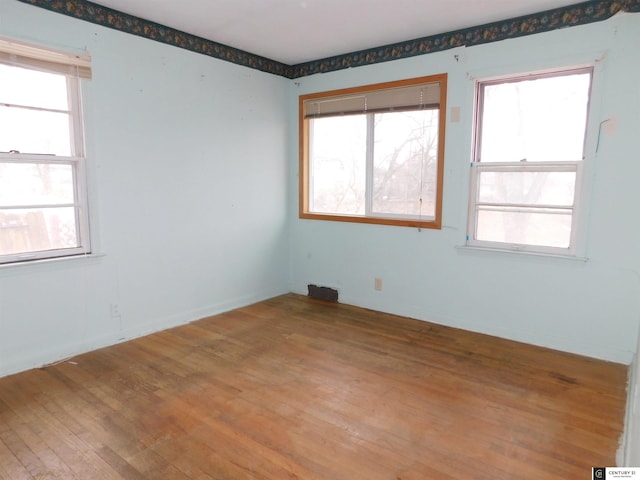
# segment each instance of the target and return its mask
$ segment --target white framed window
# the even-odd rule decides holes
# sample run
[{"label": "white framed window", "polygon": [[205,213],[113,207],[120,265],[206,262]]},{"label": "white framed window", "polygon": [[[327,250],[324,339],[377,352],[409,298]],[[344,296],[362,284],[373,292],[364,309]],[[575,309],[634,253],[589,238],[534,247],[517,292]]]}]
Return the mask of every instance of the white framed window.
[{"label": "white framed window", "polygon": [[300,218],[433,228],[440,228],[441,224],[447,74],[431,76],[300,96]]},{"label": "white framed window", "polygon": [[471,169],[469,217],[466,245],[507,250],[575,256],[580,208],[580,190],[585,158],[585,142],[593,71],[593,67],[581,67],[542,73],[479,81],[476,87],[475,145]]},{"label": "white framed window", "polygon": [[89,223],[85,168],[85,156],[81,101],[81,78],[91,78],[90,61],[88,56],[71,54],[38,47],[0,38],[0,264],[90,253]]}]

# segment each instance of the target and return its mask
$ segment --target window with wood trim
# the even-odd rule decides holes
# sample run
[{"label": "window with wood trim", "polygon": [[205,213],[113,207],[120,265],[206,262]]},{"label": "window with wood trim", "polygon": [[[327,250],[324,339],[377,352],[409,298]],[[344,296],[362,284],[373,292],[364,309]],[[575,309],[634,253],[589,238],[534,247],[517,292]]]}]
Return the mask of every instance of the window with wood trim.
[{"label": "window with wood trim", "polygon": [[431,76],[333,91],[304,95],[299,98],[300,122],[300,218],[432,228],[441,228],[447,74]]},{"label": "window with wood trim", "polygon": [[85,180],[85,161],[80,92],[81,78],[89,78],[91,74],[89,57],[50,50],[0,38],[0,263],[9,263],[90,253],[88,209]]},{"label": "window with wood trim", "polygon": [[583,173],[585,142],[593,68],[586,67],[477,82],[476,145],[472,165],[470,207],[467,245],[499,249],[575,256],[581,178]]}]

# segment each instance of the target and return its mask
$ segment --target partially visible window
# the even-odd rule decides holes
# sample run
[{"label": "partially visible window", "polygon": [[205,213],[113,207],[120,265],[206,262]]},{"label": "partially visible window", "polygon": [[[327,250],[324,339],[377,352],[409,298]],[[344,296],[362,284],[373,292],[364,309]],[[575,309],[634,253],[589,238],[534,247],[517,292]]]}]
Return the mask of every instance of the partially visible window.
[{"label": "partially visible window", "polygon": [[446,89],[446,74],[434,76],[300,96],[301,173],[300,178],[300,217],[304,218],[436,228],[440,228],[441,223]]},{"label": "partially visible window", "polygon": [[584,161],[585,138],[592,74],[592,67],[490,81],[478,82],[477,89],[476,143],[472,169],[468,245],[546,253],[574,255],[579,207],[579,187]]},{"label": "partially visible window", "polygon": [[85,175],[83,133],[80,94],[80,78],[90,78],[89,58],[36,47],[0,38],[0,263],[7,263],[88,253],[90,249]]}]

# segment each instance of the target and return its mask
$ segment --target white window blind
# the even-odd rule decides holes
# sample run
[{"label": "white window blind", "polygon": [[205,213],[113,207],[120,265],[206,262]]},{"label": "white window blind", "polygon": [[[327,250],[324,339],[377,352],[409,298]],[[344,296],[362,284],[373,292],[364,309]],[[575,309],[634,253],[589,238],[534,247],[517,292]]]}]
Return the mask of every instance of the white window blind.
[{"label": "white window blind", "polygon": [[311,99],[304,102],[304,118],[315,118],[352,114],[375,113],[438,108],[440,101],[440,82],[429,83],[399,87],[367,92],[359,91],[358,93]]},{"label": "white window blind", "polygon": [[56,50],[45,49],[23,43],[18,41],[0,38],[0,63],[11,66],[32,69],[41,71],[86,79],[91,79],[91,59],[89,55],[68,53]]}]

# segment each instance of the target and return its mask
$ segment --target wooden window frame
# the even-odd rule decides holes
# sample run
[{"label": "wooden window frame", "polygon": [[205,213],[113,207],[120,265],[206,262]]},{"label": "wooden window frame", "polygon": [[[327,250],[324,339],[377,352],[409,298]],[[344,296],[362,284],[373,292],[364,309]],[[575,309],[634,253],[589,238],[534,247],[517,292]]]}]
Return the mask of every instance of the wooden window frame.
[{"label": "wooden window frame", "polygon": [[[442,211],[446,114],[447,84],[447,73],[427,76],[342,89],[303,95],[299,97],[299,218],[305,219],[387,225],[434,229],[441,229],[442,221]],[[440,85],[438,136],[437,167],[435,205],[435,214],[433,219],[407,218],[398,218],[379,216],[317,213],[310,211],[309,205],[310,179],[309,154],[309,120],[305,118],[304,109],[305,102],[326,98],[362,94],[389,89],[408,87],[421,84],[436,83]]]}]

